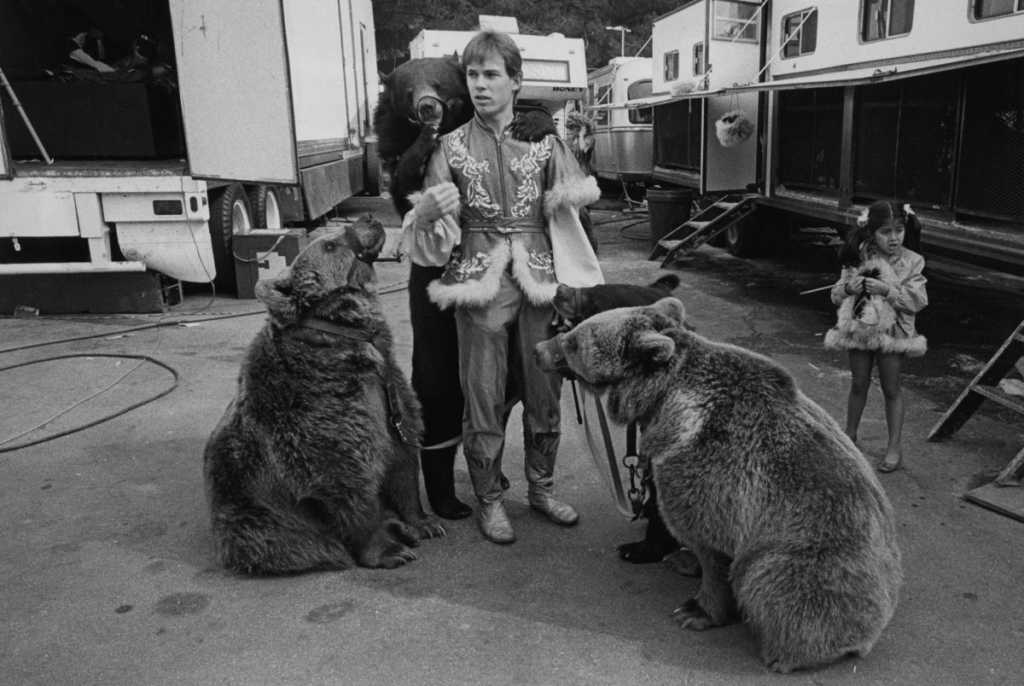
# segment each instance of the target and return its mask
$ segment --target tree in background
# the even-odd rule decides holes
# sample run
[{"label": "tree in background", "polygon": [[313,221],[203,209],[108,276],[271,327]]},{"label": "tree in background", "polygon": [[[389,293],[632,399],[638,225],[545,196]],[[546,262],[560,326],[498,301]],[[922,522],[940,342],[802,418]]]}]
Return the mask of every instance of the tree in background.
[{"label": "tree in background", "polygon": [[588,68],[598,68],[620,53],[620,32],[607,30],[605,26],[620,25],[632,30],[625,37],[625,54],[632,56],[643,47],[641,55],[650,56],[650,44],[644,45],[650,35],[653,19],[678,7],[683,0],[565,0],[555,3],[550,0],[373,0],[379,72],[384,76],[409,58],[408,43],[423,29],[446,30],[475,30],[480,14],[512,16],[517,18],[521,33],[537,35],[559,32],[569,37],[582,37],[585,41]]}]

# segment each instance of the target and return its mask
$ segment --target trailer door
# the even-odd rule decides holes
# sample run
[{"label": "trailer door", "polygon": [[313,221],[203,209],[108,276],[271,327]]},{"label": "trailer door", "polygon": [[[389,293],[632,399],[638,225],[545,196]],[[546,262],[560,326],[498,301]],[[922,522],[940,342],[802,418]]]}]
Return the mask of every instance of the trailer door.
[{"label": "trailer door", "polygon": [[251,0],[169,0],[173,26],[180,93],[190,172],[195,177],[270,183],[298,183],[298,175],[288,69],[281,4],[275,0],[255,2]]}]

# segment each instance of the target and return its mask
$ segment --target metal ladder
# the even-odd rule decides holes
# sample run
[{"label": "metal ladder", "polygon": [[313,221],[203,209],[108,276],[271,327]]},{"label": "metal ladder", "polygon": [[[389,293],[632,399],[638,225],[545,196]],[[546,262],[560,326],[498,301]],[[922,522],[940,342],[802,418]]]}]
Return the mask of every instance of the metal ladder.
[{"label": "metal ladder", "polygon": [[[928,441],[941,440],[950,436],[958,430],[987,398],[1024,416],[1024,401],[1008,394],[999,388],[999,383],[1024,355],[1024,321],[1021,322],[941,418],[928,435]],[[1017,489],[1001,489],[1006,486],[1021,486],[1021,478],[1024,474],[1024,449],[1022,449],[999,474],[992,483],[972,490],[964,495],[965,499],[986,506],[1013,517],[1024,520],[1024,491]]]},{"label": "metal ladder", "polygon": [[680,254],[694,250],[704,243],[710,240],[756,210],[756,201],[760,196],[756,194],[728,194],[720,197],[697,214],[672,230],[659,240],[648,259],[653,260],[661,259],[664,268]]}]

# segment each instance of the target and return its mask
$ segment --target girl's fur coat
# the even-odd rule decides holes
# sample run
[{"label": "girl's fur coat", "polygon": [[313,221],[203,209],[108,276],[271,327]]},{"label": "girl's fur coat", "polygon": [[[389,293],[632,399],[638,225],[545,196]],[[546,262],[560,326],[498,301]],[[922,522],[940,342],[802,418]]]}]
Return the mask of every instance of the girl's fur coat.
[{"label": "girl's fur coat", "polygon": [[[883,296],[859,293],[846,297],[837,310],[837,324],[826,333],[824,344],[827,349],[846,350],[852,349],[877,351],[885,353],[902,353],[914,357],[923,355],[927,347],[926,337],[916,334],[909,337],[900,335],[896,325],[896,313],[890,301]],[[900,281],[891,266],[885,259],[873,257],[864,261],[858,268],[857,275],[874,277],[896,288]]]}]

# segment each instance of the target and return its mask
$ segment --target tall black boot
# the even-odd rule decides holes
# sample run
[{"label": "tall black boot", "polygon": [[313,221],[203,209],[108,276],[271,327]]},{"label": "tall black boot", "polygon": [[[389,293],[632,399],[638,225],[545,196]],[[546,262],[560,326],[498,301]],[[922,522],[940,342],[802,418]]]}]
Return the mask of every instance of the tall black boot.
[{"label": "tall black boot", "polygon": [[644,506],[643,515],[647,520],[645,538],[641,541],[623,544],[618,547],[619,555],[621,559],[638,564],[650,563],[660,561],[667,555],[679,549],[680,545],[668,530],[660,516],[656,502],[657,496],[653,483],[649,485],[650,491],[648,500]]},{"label": "tall black boot", "polygon": [[453,471],[456,446],[428,450],[421,450],[420,455],[421,464],[427,496],[431,508],[436,515],[445,519],[453,520],[468,517],[472,512],[472,508],[459,500],[455,496]]}]

